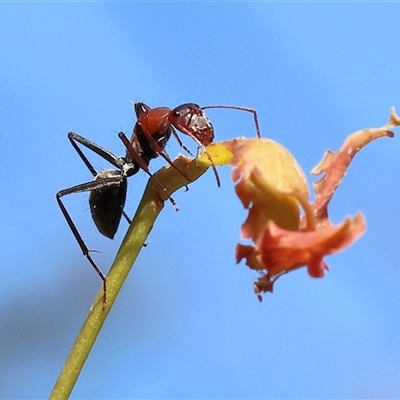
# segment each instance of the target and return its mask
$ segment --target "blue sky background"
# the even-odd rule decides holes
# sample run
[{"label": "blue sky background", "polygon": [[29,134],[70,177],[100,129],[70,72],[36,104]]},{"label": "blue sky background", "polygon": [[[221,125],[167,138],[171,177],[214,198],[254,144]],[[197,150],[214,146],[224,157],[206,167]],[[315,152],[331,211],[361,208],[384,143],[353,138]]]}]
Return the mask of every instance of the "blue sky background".
[{"label": "blue sky background", "polygon": [[[348,134],[360,129],[385,125],[392,105],[400,111],[400,5],[396,3],[82,3],[1,3],[0,8],[0,147],[1,211],[0,398],[47,398],[101,283],[79,249],[54,199],[57,191],[92,178],[65,137],[70,129],[121,155],[125,152],[116,134],[121,130],[130,132],[135,122],[131,101],[144,101],[151,106],[175,106],[187,102],[240,105],[257,108],[263,136],[279,141],[293,153],[307,173],[319,162],[326,149],[336,150]],[[400,245],[399,140],[386,138],[375,142],[357,156],[331,205],[331,216],[335,223],[362,210],[368,223],[368,232],[349,250],[326,259],[331,269],[323,280],[311,279],[304,268],[277,281],[273,295],[266,295],[261,305],[251,290],[257,274],[234,262],[234,249],[246,214],[233,192],[229,167],[220,168],[222,187],[218,189],[212,172],[174,197],[182,211],[178,212],[166,204],[105,325],[73,392],[73,398],[400,398]],[[106,272],[128,227],[123,220],[114,242],[99,235],[90,217],[86,193],[64,199],[89,248],[102,250],[94,256],[99,266]],[[219,141],[239,136],[256,136],[251,115],[225,110],[208,110]],[[126,213],[133,215],[147,180],[143,172],[130,179]],[[181,151],[172,139],[167,151],[173,157]],[[91,157],[96,168],[107,167],[106,161]],[[153,172],[165,164],[161,159],[152,164]]]}]

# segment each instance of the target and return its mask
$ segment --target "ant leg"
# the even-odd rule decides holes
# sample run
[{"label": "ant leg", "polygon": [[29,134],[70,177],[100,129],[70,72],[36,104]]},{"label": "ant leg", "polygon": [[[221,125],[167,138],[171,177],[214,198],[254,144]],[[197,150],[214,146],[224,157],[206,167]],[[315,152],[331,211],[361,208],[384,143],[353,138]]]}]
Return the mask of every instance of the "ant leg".
[{"label": "ant leg", "polygon": [[217,105],[213,106],[209,106],[201,107],[203,109],[217,108],[230,109],[239,110],[249,112],[253,114],[256,130],[258,139],[259,138],[261,138],[261,133],[257,113],[255,109],[244,107],[238,106]]},{"label": "ant leg", "polygon": [[[154,176],[148,169],[148,164],[144,161],[133,147],[131,143],[123,132],[120,132],[118,135],[120,139],[121,139],[127,150],[134,160],[150,177],[168,196],[168,198],[174,207],[176,211],[179,211],[179,207],[177,205],[176,201],[168,194],[166,189]],[[179,171],[172,163],[171,160],[171,164]]]},{"label": "ant leg", "polygon": [[171,125],[172,131],[172,133],[176,139],[180,147],[182,147],[190,156],[195,157],[199,156],[198,155],[196,156],[186,147],[180,139],[179,136],[174,128]]},{"label": "ant leg", "polygon": [[[142,133],[146,139],[148,143],[154,152],[160,156],[161,156],[176,170],[186,179],[187,179],[189,183],[191,181],[184,172],[178,169],[173,163],[173,162],[166,152],[157,142],[146,130],[141,127],[140,128]],[[132,148],[132,146],[129,147]]]},{"label": "ant leg", "polygon": [[96,177],[97,173],[91,164],[76,143],[79,143],[95,153],[107,161],[115,167],[121,169],[123,162],[123,160],[104,148],[93,142],[73,132],[68,132],[68,138],[82,160],[90,171]]},{"label": "ant leg", "polygon": [[103,188],[109,186],[120,184],[121,178],[117,178],[107,178],[102,180],[94,181],[78,185],[67,189],[61,190],[56,194],[56,199],[59,206],[72,232],[80,247],[83,254],[84,255],[100,277],[103,282],[103,310],[107,300],[107,292],[106,277],[100,269],[96,264],[90,255],[90,252],[85,243],[82,237],[78,231],[73,221],[66,208],[60,198],[66,195],[83,192],[90,191]]},{"label": "ant leg", "polygon": [[[98,172],[94,168],[90,162],[79,147],[77,146],[76,142],[79,143],[109,162],[116,167],[120,169],[121,167],[121,160],[112,153],[95,143],[73,132],[68,132],[68,138],[72,145],[82,160],[93,176],[97,176]],[[131,220],[123,210],[123,216],[130,226]]]},{"label": "ant leg", "polygon": [[[199,153],[199,149],[202,149],[205,153],[211,164],[215,177],[216,177],[217,185],[220,188],[221,184],[218,172],[214,163],[212,159],[207,151],[206,146],[196,137],[188,131],[184,133],[193,139],[198,146],[196,158],[198,157]],[[176,131],[175,134],[177,136]]]},{"label": "ant leg", "polygon": [[204,145],[199,145],[198,147],[198,151],[201,147],[202,148],[210,162],[217,182],[217,186],[220,187],[221,185],[221,183],[219,175],[215,165],[211,157],[207,151],[206,147],[202,146]]},{"label": "ant leg", "polygon": [[134,110],[137,118],[139,118],[141,114],[142,114],[147,111],[151,110],[151,108],[149,106],[142,102],[138,102],[134,103]]},{"label": "ant leg", "polygon": [[127,215],[124,210],[122,213],[122,214],[126,221],[127,221],[128,225],[132,224],[131,223],[131,220]]}]

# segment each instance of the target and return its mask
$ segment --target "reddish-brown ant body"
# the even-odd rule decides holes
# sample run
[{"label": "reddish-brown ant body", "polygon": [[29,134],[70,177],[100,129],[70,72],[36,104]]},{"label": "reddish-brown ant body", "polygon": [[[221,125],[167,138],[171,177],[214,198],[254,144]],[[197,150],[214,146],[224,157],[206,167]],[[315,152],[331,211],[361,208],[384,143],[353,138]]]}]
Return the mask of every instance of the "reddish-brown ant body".
[{"label": "reddish-brown ant body", "polygon": [[[211,143],[214,138],[214,132],[212,124],[202,110],[202,108],[196,104],[190,103],[184,104],[172,109],[164,107],[151,108],[142,102],[134,103],[135,112],[138,116],[130,141],[123,133],[118,134],[127,149],[127,159],[136,163],[146,170],[147,166],[141,164],[144,155],[147,161],[160,155],[173,167],[172,161],[164,150],[169,137],[173,134],[180,146],[186,150],[189,154],[194,155],[184,146],[176,131],[177,130],[194,139],[198,145],[204,147]],[[218,186],[220,186],[219,178],[214,165],[213,166],[217,180]],[[185,175],[183,171],[179,171],[184,177]],[[175,201],[170,199],[175,205]]]},{"label": "reddish-brown ant body", "polygon": [[[255,110],[248,108],[233,106],[213,106],[201,107],[196,104],[190,103],[184,104],[172,109],[164,107],[151,108],[142,102],[134,103],[134,108],[137,118],[130,141],[122,131],[118,135],[126,147],[126,157],[119,157],[98,145],[72,132],[68,132],[68,137],[72,145],[94,177],[93,181],[77,185],[60,191],[56,194],[56,198],[62,212],[83,253],[103,281],[104,299],[104,305],[106,301],[106,277],[97,266],[91,257],[88,249],[64,205],[61,199],[65,195],[82,192],[89,192],[89,202],[92,218],[100,233],[109,238],[113,238],[118,228],[122,214],[130,224],[130,220],[123,211],[125,203],[127,190],[127,178],[135,174],[142,168],[164,191],[165,189],[149,171],[149,162],[153,159],[161,155],[172,167],[176,168],[165,150],[166,145],[172,133],[177,140],[180,146],[193,155],[183,144],[176,131],[177,130],[192,138],[198,146],[204,148],[214,141],[214,128],[202,109],[211,108],[227,108],[246,111],[253,113],[257,134],[260,138],[260,132],[257,115]],[[77,144],[78,143],[84,146],[109,162],[118,169],[108,169],[98,172],[93,167]],[[210,158],[219,187],[220,181],[216,169]],[[169,195],[169,199],[177,210],[176,202]],[[184,171],[177,170],[185,177]]]}]

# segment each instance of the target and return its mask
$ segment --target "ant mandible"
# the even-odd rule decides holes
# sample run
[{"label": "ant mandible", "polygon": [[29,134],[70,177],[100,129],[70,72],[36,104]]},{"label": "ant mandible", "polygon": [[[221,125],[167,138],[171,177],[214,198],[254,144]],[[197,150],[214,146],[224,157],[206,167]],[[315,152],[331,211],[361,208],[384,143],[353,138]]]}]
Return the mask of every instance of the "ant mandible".
[{"label": "ant mandible", "polygon": [[[212,124],[202,110],[209,108],[225,108],[245,111],[253,113],[256,128],[257,136],[261,137],[256,110],[243,107],[222,105],[201,107],[193,103],[184,104],[172,109],[165,107],[150,108],[143,102],[133,104],[137,119],[130,141],[121,131],[118,135],[127,149],[125,157],[119,157],[95,143],[73,132],[68,132],[68,138],[82,160],[94,177],[93,181],[77,185],[57,192],[56,199],[65,218],[83,253],[102,280],[103,284],[103,309],[107,300],[107,294],[106,277],[91,257],[90,252],[61,199],[65,195],[83,192],[89,192],[89,202],[92,218],[99,232],[108,238],[113,239],[118,228],[122,215],[130,224],[130,220],[123,210],[125,204],[127,189],[127,178],[135,174],[142,168],[165,192],[165,189],[150,172],[148,167],[151,159],[162,156],[171,166],[175,168],[189,181],[184,172],[177,169],[165,150],[166,145],[172,133],[184,150],[193,155],[184,145],[180,139],[175,129],[192,138],[198,146],[204,149],[214,140],[214,130]],[[108,169],[97,172],[77,144],[78,143],[89,149],[112,164],[117,169]],[[210,159],[219,187],[220,183],[218,174],[210,156],[206,153]],[[168,195],[169,199],[177,210],[176,202]]]}]

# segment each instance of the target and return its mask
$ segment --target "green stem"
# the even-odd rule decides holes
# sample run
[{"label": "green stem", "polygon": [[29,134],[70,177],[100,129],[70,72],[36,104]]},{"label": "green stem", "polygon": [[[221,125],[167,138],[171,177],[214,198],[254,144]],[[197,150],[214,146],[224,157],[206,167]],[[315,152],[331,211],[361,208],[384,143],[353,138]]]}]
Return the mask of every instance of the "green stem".
[{"label": "green stem", "polygon": [[[81,371],[98,336],[108,314],[123,284],[147,238],[157,217],[161,211],[168,196],[166,193],[172,193],[188,184],[187,180],[175,168],[167,167],[161,169],[155,176],[167,192],[162,191],[150,178],[143,197],[128,231],[122,243],[107,277],[107,303],[103,311],[103,289],[100,290],[94,302],[60,374],[49,399],[68,399],[73,389]],[[183,157],[178,157],[174,162],[175,166],[187,176],[192,182],[199,178],[208,168],[209,163],[196,160],[189,160]]]}]

